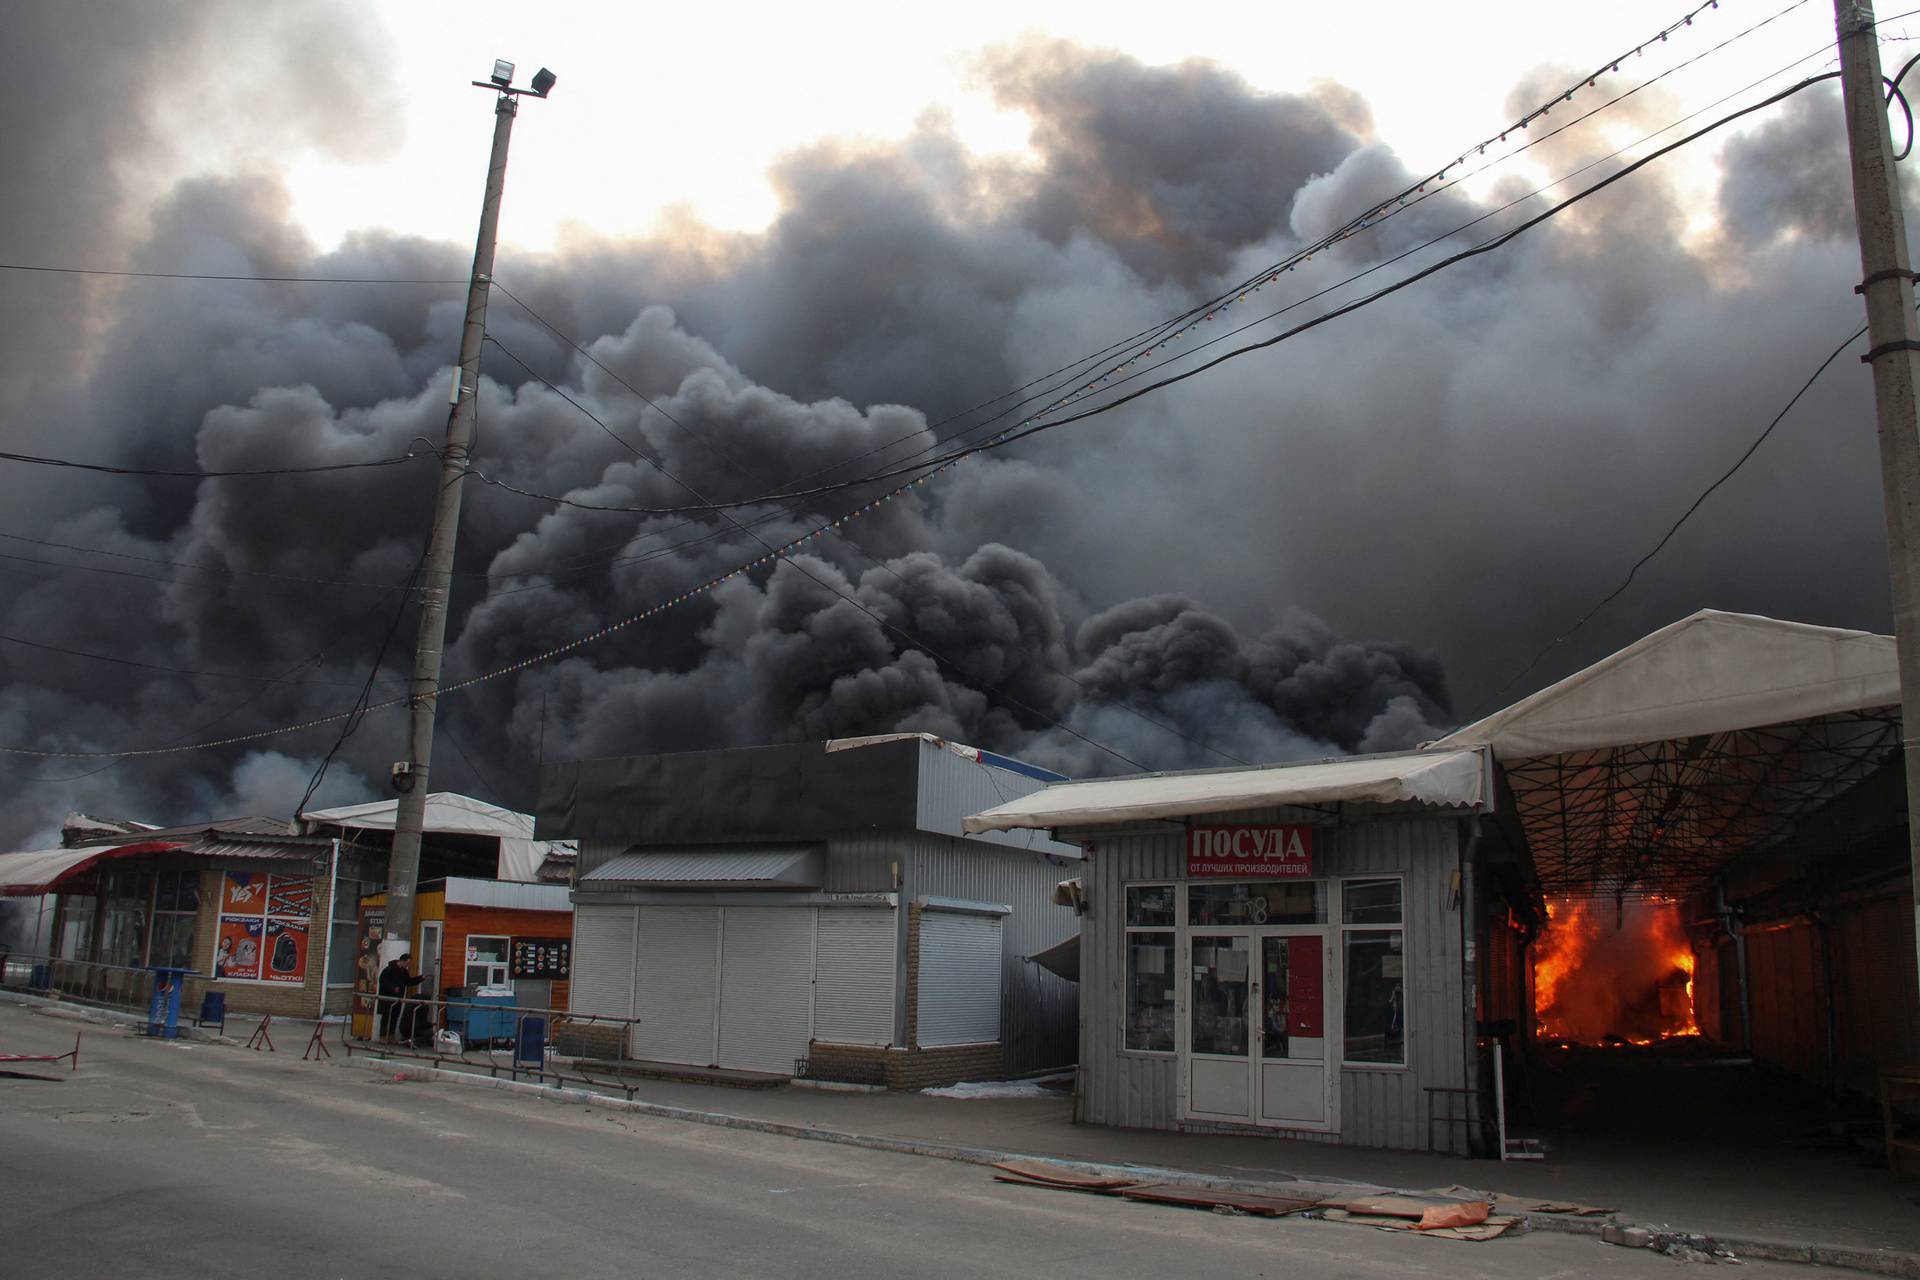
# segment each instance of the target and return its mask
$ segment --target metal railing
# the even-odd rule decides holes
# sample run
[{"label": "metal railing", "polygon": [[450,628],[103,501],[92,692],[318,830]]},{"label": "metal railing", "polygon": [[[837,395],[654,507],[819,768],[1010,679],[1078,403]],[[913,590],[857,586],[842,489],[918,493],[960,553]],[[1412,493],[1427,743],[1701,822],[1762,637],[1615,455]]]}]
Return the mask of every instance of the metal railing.
[{"label": "metal railing", "polygon": [[[143,1013],[149,1008],[156,976],[150,968],[51,958],[47,956],[12,953],[0,958],[0,987],[45,995],[56,995],[64,1000],[103,1007],[131,1009]],[[35,985],[34,973],[44,965],[46,981],[43,985]]]},{"label": "metal railing", "polygon": [[[631,1101],[637,1085],[613,1071],[602,1074],[589,1071],[580,1058],[625,1058],[638,1018],[587,1014],[538,1007],[509,1005],[466,998],[386,996],[357,989],[352,993],[349,1016],[343,1021],[340,1042],[345,1052],[428,1061],[436,1065],[487,1072],[489,1076],[530,1077],[540,1083],[576,1082],[600,1088],[619,1089]],[[487,1031],[498,1030],[504,1017],[511,1020],[512,1036],[488,1035],[483,1049],[463,1035],[457,1052],[443,1046],[438,1034],[458,1024],[471,1029],[477,1022]],[[534,1057],[523,1055],[532,1019],[543,1020],[545,1031],[539,1035]],[[599,1054],[555,1053],[570,1040],[578,1047],[602,1049]],[[352,1028],[360,1018],[369,1019],[370,1036],[355,1036]],[[499,1040],[507,1041],[504,1049],[491,1047]]]}]

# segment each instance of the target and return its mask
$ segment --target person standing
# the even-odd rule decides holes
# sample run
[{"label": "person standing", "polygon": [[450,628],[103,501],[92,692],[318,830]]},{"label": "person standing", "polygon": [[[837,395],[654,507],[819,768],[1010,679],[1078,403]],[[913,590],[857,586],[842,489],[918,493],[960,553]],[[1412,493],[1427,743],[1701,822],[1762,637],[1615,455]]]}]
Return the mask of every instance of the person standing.
[{"label": "person standing", "polygon": [[394,958],[379,974],[378,993],[381,998],[380,1035],[381,1040],[391,1039],[397,1021],[403,1026],[411,1026],[413,1018],[401,1019],[401,1012],[404,1007],[403,998],[423,981],[423,976],[411,974],[409,970],[410,954],[402,953]]}]

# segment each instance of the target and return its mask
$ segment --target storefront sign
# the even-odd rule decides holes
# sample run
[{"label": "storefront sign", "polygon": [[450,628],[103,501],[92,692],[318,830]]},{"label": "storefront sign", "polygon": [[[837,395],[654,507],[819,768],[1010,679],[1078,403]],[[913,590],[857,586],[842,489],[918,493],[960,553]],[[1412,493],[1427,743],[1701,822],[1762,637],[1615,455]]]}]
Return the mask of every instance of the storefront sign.
[{"label": "storefront sign", "polygon": [[565,979],[570,977],[570,938],[515,937],[511,941],[510,976],[517,979]]},{"label": "storefront sign", "polygon": [[1313,876],[1314,827],[1302,825],[1248,825],[1193,826],[1188,835],[1187,875],[1191,877],[1282,878]]}]

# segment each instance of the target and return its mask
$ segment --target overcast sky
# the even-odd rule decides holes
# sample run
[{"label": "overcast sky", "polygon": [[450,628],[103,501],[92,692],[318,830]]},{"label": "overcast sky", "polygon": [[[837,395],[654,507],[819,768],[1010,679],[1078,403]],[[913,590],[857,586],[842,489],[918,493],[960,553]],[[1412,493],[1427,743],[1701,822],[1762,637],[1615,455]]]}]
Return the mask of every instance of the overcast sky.
[{"label": "overcast sky", "polygon": [[[763,227],[777,209],[767,169],[784,150],[823,139],[896,140],[927,113],[945,113],[968,145],[983,152],[1024,153],[1030,120],[1022,111],[998,108],[976,71],[981,53],[1021,38],[1059,37],[1159,64],[1205,58],[1235,72],[1256,89],[1293,92],[1329,80],[1363,93],[1376,129],[1412,168],[1436,165],[1511,117],[1514,84],[1540,66],[1585,72],[1676,20],[1701,0],[1617,0],[1613,4],[1516,6],[1486,1],[1231,6],[994,1],[931,8],[893,3],[836,3],[824,6],[587,3],[536,5],[517,0],[389,0],[360,7],[363,21],[379,23],[392,91],[391,131],[351,158],[304,153],[286,165],[299,219],[324,243],[366,225],[437,237],[470,237],[489,136],[488,98],[465,83],[485,76],[496,56],[516,62],[521,85],[543,64],[561,77],[551,101],[527,107],[518,126],[504,238],[523,247],[550,247],[569,234],[630,235],[649,229],[663,208],[683,205],[705,222],[734,230]],[[1833,40],[1831,5],[1807,2],[1741,43],[1737,57],[1707,59],[1671,80],[1687,102],[1702,103]],[[1642,58],[1646,70],[1662,70],[1785,8],[1790,0],[1733,0]]]}]

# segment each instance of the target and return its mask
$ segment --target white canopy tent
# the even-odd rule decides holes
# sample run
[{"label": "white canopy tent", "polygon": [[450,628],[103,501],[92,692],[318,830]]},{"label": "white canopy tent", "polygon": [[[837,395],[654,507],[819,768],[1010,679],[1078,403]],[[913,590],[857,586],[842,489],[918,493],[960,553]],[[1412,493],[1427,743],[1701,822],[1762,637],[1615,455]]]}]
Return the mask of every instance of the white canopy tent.
[{"label": "white canopy tent", "polygon": [[[495,837],[500,842],[497,878],[504,881],[533,882],[541,865],[557,844],[533,839],[534,816],[513,811],[462,794],[442,792],[427,795],[424,827],[427,832]],[[393,831],[399,803],[396,799],[301,813],[302,830],[310,831],[319,826],[334,826],[348,829]]]},{"label": "white canopy tent", "polygon": [[1482,810],[1490,808],[1492,793],[1491,765],[1484,749],[1468,748],[1409,752],[1247,768],[1143,775],[1060,783],[962,820],[967,833],[1018,828],[1067,829],[1281,806],[1352,802],[1390,804],[1414,802],[1437,806]]},{"label": "white canopy tent", "polygon": [[1478,747],[1490,750],[1503,767],[1545,890],[1563,893],[1675,893],[1690,890],[1738,854],[1775,840],[1806,814],[1868,774],[1898,748],[1900,691],[1892,637],[1703,609],[1431,745],[1434,750]]}]

